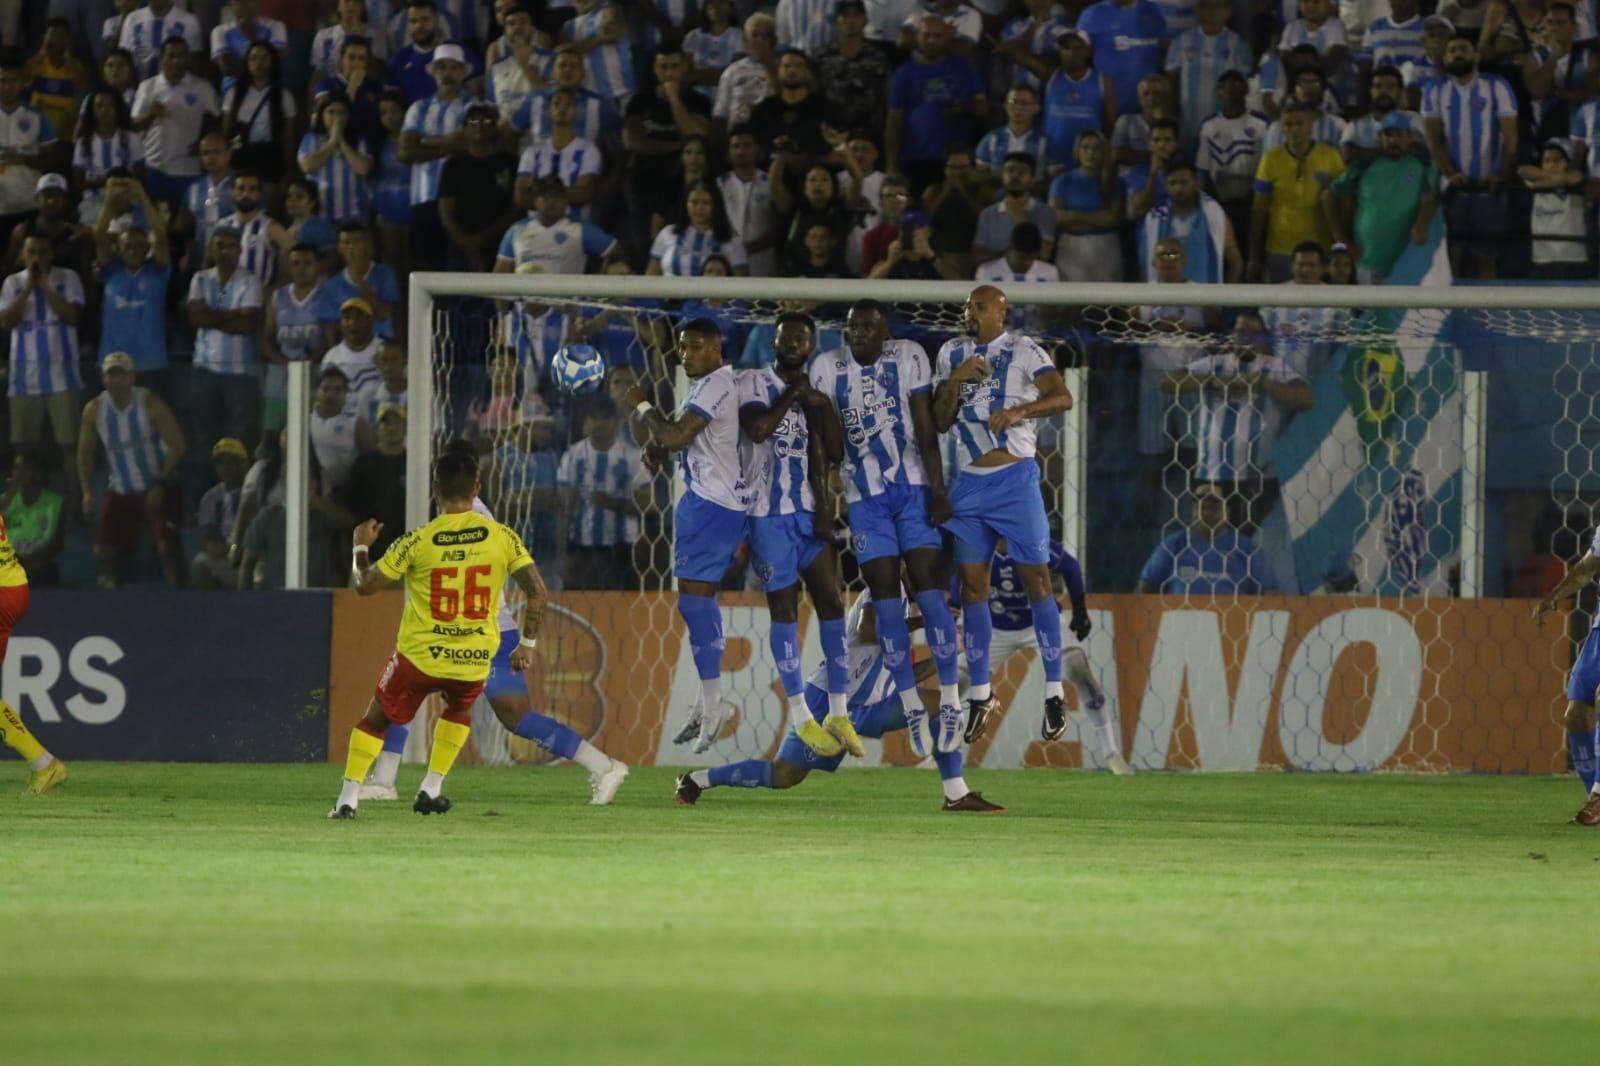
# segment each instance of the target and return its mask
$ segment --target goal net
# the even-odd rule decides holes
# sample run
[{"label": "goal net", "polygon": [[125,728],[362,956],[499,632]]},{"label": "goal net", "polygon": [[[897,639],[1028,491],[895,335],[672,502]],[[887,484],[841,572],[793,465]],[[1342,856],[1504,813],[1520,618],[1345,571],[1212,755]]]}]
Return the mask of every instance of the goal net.
[{"label": "goal net", "polygon": [[[1534,626],[1527,596],[1543,593],[1587,547],[1600,501],[1595,452],[1600,445],[1600,298],[1588,289],[1018,285],[1007,288],[1014,326],[1052,350],[1077,402],[1039,433],[1043,493],[1056,535],[1085,568],[1093,629],[1085,644],[1128,760],[1139,769],[1554,772],[1565,767],[1562,680],[1588,616]],[[723,692],[734,713],[718,745],[698,757],[677,741],[699,692],[672,592],[674,470],[647,472],[601,400],[564,395],[550,379],[550,360],[564,344],[594,344],[615,374],[633,375],[669,410],[686,395],[673,327],[701,315],[721,325],[729,359],[740,369],[770,364],[776,315],[802,308],[820,323],[818,351],[839,347],[849,302],[870,296],[889,306],[893,336],[915,339],[930,356],[961,331],[968,284],[417,274],[411,300],[410,522],[427,519],[426,462],[448,439],[477,442],[488,505],[526,539],[555,594],[532,683],[541,707],[628,761],[697,766],[774,753],[785,735],[784,703],[767,647],[766,601],[747,566],[727,575]],[[982,767],[1097,767],[1106,757],[1084,714],[1072,713],[1062,741],[1039,740],[1043,673],[1032,650],[1014,655],[995,676],[1003,716],[968,756]],[[475,719],[477,756],[489,762],[542,760],[542,751],[503,732],[488,712]],[[866,764],[914,762],[900,737],[872,749]],[[806,669],[821,659],[815,627],[802,615]],[[849,595],[862,588],[841,529]]]}]

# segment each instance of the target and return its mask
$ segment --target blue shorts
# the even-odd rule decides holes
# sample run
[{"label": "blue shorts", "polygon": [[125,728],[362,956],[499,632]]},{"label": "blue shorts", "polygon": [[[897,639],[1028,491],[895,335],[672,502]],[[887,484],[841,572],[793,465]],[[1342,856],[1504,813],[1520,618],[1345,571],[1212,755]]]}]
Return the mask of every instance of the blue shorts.
[{"label": "blue shorts", "polygon": [[692,492],[685,492],[675,507],[674,575],[679,579],[715,583],[719,583],[734,561],[736,552],[747,531],[745,511],[728,509],[703,499]]},{"label": "blue shorts", "polygon": [[1586,703],[1594,703],[1600,687],[1600,638],[1596,635],[1600,630],[1591,629],[1582,646],[1578,656],[1568,675],[1566,694],[1568,700]]},{"label": "blue shorts", "polygon": [[786,589],[798,583],[800,575],[828,545],[827,541],[814,535],[815,519],[812,512],[797,511],[787,515],[752,517],[749,521],[749,538],[753,569],[767,592]]},{"label": "blue shorts", "polygon": [[926,487],[896,483],[888,486],[884,492],[848,504],[848,518],[851,531],[851,546],[859,564],[885,557],[897,557],[920,548],[941,549],[942,541],[939,531],[929,522],[927,512],[928,491]]},{"label": "blue shorts", "polygon": [[510,655],[520,644],[521,634],[517,629],[502,630],[500,645],[491,663],[491,670],[485,684],[484,694],[491,699],[507,696],[526,696],[528,691],[524,675],[510,664]]},{"label": "blue shorts", "polygon": [[[858,735],[868,738],[881,738],[885,734],[906,728],[903,705],[898,694],[864,707],[851,707],[850,717]],[[811,770],[833,773],[843,761],[844,754],[828,757],[818,756],[789,729],[777,755],[777,760]],[[824,690],[808,684],[805,689],[806,705],[815,720],[821,722],[826,718],[828,711],[828,696]]]},{"label": "blue shorts", "polygon": [[1050,532],[1039,484],[1039,469],[1034,459],[1023,459],[986,476],[964,471],[958,475],[950,494],[953,516],[943,526],[956,537],[955,557],[956,563],[991,563],[998,539],[1006,538],[1010,557],[1022,565],[1043,565],[1049,562]]}]

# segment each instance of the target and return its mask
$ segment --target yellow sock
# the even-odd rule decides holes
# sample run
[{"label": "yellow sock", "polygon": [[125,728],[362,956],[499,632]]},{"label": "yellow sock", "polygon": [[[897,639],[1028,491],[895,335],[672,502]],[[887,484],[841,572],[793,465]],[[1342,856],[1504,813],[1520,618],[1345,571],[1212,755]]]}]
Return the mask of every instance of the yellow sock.
[{"label": "yellow sock", "polygon": [[431,774],[437,773],[442,777],[448,774],[466,742],[470,732],[469,726],[441,718],[436,723],[427,771]]},{"label": "yellow sock", "polygon": [[3,701],[0,701],[0,739],[23,759],[31,765],[47,754],[46,750],[23,724],[14,710]]},{"label": "yellow sock", "polygon": [[383,749],[383,739],[355,727],[351,732],[344,777],[348,780],[359,782],[364,781],[371,766]]}]

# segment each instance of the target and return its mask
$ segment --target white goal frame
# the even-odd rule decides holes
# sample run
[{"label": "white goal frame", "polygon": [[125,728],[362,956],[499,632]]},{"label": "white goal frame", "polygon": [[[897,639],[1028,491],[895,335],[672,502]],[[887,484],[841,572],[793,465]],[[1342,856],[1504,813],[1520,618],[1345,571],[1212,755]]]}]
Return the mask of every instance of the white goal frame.
[{"label": "white goal frame", "polygon": [[[840,305],[868,297],[887,303],[964,303],[975,282],[864,281],[773,278],[691,278],[613,275],[493,274],[417,272],[409,280],[407,333],[408,367],[407,526],[420,526],[429,519],[429,470],[433,444],[434,373],[433,360],[434,303],[439,297],[686,300],[714,296],[734,300],[799,299]],[[1408,287],[1396,286],[1322,286],[1311,292],[1299,285],[1022,284],[1007,288],[1013,304],[1047,306],[1103,306],[1184,305],[1199,307],[1323,307],[1353,309],[1521,310],[1600,313],[1600,285]],[[1479,595],[1482,583],[1481,522],[1486,384],[1481,374],[1468,374],[1465,386],[1471,433],[1467,438],[1462,545],[1462,596]],[[1061,506],[1066,546],[1077,554],[1083,549],[1088,433],[1080,402],[1068,415],[1062,454],[1067,467]],[[302,493],[289,494],[289,557],[303,571],[305,513]],[[290,374],[290,427],[301,424],[310,399],[309,374]],[[304,435],[289,433],[289,471],[303,470]],[[1081,401],[1088,378],[1079,370],[1068,373],[1068,386]],[[291,566],[291,588],[299,583]]]}]

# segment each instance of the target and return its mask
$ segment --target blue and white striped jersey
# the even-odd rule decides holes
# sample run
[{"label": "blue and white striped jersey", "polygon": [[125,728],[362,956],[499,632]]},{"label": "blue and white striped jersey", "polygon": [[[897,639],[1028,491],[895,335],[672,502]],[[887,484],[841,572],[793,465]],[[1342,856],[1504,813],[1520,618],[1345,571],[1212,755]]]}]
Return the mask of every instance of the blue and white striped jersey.
[{"label": "blue and white striped jersey", "polygon": [[[1341,139],[1340,147],[1350,146],[1373,150],[1380,148],[1379,127],[1385,116],[1368,113],[1351,120],[1347,125]],[[1399,114],[1410,122],[1414,134],[1419,138],[1418,144],[1425,133],[1421,116],[1415,112],[1403,110],[1390,113]]]},{"label": "blue and white striped jersey", "polygon": [[1471,182],[1482,182],[1499,172],[1504,145],[1499,119],[1517,116],[1516,99],[1506,79],[1494,74],[1478,74],[1463,85],[1450,77],[1436,83],[1424,94],[1422,113],[1425,119],[1438,119],[1442,122],[1444,140],[1451,163]]},{"label": "blue and white striped jersey", "polygon": [[1007,155],[1015,153],[1024,153],[1034,158],[1038,175],[1043,175],[1049,146],[1043,134],[1032,129],[1018,135],[1006,125],[986,133],[979,142],[974,154],[975,162],[984,167],[999,172]]},{"label": "blue and white striped jersey", "polygon": [[[585,62],[587,88],[613,101],[637,91],[638,86],[629,42],[625,40],[617,44],[603,44],[594,48],[587,54]],[[589,13],[577,16],[561,26],[561,36],[564,41],[586,40],[598,36],[609,5],[602,4]]]},{"label": "blue and white striped jersey", "polygon": [[[130,130],[119,130],[108,138],[93,134],[74,143],[72,170],[81,179],[100,180],[112,169],[119,167],[131,168],[144,162],[142,137]],[[78,216],[81,223],[93,226],[97,220],[104,197],[103,188],[84,188]]]},{"label": "blue and white striped jersey", "polygon": [[[690,31],[683,39],[682,47],[696,69],[705,70],[720,70],[726,68],[744,49],[742,29],[735,24],[719,35],[714,35],[708,29],[698,28]],[[706,95],[714,95],[714,89],[710,89]],[[702,91],[707,91],[708,87],[702,87]]]},{"label": "blue and white striped jersey", "polygon": [[[485,97],[498,108],[503,119],[509,123],[527,99],[534,94],[535,88],[521,64],[510,54],[506,38],[502,37],[490,48],[486,61],[488,72],[485,81]],[[556,53],[535,48],[528,64],[545,80],[549,79]],[[497,58],[496,50],[503,55]]]},{"label": "blue and white striped jersey", "polygon": [[[196,331],[193,358],[193,366],[224,374],[250,374],[255,372],[258,362],[256,333],[236,334],[213,328],[201,328]],[[262,287],[258,278],[240,265],[226,282],[221,279],[218,268],[212,267],[193,275],[188,295],[188,300],[199,301],[212,309],[235,310],[263,307]]]},{"label": "blue and white striped jersey", "polygon": [[[1202,396],[1197,436],[1199,458],[1197,473],[1203,480],[1220,482],[1264,480],[1273,476],[1272,453],[1281,420],[1279,410],[1258,389],[1253,399],[1228,399],[1220,390],[1207,388]],[[1302,380],[1283,360],[1275,356],[1258,356],[1246,367],[1242,367],[1237,355],[1218,354],[1203,357],[1190,363],[1186,369],[1192,374],[1231,377],[1244,372],[1261,374],[1273,380],[1285,383]]]},{"label": "blue and white striped jersey", "polygon": [[778,48],[796,48],[814,58],[827,48],[834,38],[834,10],[839,0],[778,0],[774,14]]},{"label": "blue and white striped jersey", "polygon": [[[1025,37],[1027,52],[1035,57],[1054,56],[1056,52],[1055,40],[1057,31],[1071,27],[1071,21],[1063,8],[1058,4],[1051,7],[1048,17],[1036,20],[1026,15],[1011,20],[1004,25],[1001,31],[1001,38],[1008,43]],[[1040,79],[1021,64],[1012,64],[1009,82],[1012,86],[1026,85],[1038,91],[1041,87]]]},{"label": "blue and white striped jersey", "polygon": [[1311,44],[1321,56],[1334,47],[1348,45],[1348,35],[1342,20],[1335,15],[1331,15],[1319,26],[1314,27],[1304,18],[1294,19],[1285,26],[1279,44],[1280,52],[1287,52],[1303,44]]},{"label": "blue and white striped jersey", "polygon": [[164,15],[157,15],[147,6],[138,7],[124,18],[119,36],[118,45],[132,54],[139,78],[153,76],[157,71],[161,46],[170,38],[183,37],[195,55],[203,54],[204,49],[200,24],[197,16],[181,7],[175,5]]},{"label": "blue and white striped jersey", "polygon": [[927,485],[927,477],[915,438],[910,397],[931,390],[931,373],[925,350],[913,340],[887,340],[878,361],[869,366],[860,366],[846,347],[820,354],[812,362],[809,374],[812,385],[833,401],[843,430],[845,450],[843,476],[848,503],[884,493],[891,484]]},{"label": "blue and white striped jersey", "polygon": [[[622,118],[612,101],[587,89],[579,88],[571,91],[576,98],[576,115],[573,122],[574,134],[599,144],[606,135],[620,129]],[[552,91],[530,93],[507,119],[512,125],[532,139],[549,138],[552,129],[548,120],[547,105]]]},{"label": "blue and white striped jersey", "polygon": [[333,305],[324,283],[320,279],[303,299],[296,297],[293,284],[285,284],[272,293],[271,302],[275,319],[275,341],[281,353],[288,359],[294,361],[310,360],[321,347],[321,341],[329,325],[338,323],[338,308]]},{"label": "blue and white striped jersey", "polygon": [[599,147],[592,141],[576,135],[564,148],[557,148],[549,138],[537,139],[521,153],[517,173],[518,178],[540,179],[554,174],[566,187],[571,187],[581,177],[601,174],[602,156]]},{"label": "blue and white striped jersey", "polygon": [[[325,77],[336,75],[341,72],[340,54],[347,32],[342,25],[336,24],[318,30],[313,39],[310,57],[313,84]],[[373,57],[385,62],[389,56],[389,39],[386,32],[376,23],[372,22],[355,36],[366,36]]]},{"label": "blue and white striped jersey", "polygon": [[1265,117],[1250,111],[1231,119],[1219,112],[1204,121],[1199,130],[1199,142],[1195,158],[1196,169],[1209,181],[1209,189],[1224,200],[1236,200],[1252,195],[1254,177],[1262,154],[1262,146],[1270,124]]},{"label": "blue and white striped jersey", "polygon": [[[29,271],[23,270],[8,276],[0,287],[0,306],[9,307],[26,293],[27,303],[21,322],[11,331],[9,396],[40,396],[82,387],[79,372],[79,344],[76,329],[62,320],[37,288],[32,287]],[[81,278],[70,268],[53,267],[44,282],[68,302],[81,308],[86,303]]]},{"label": "blue and white striped jersey", "polygon": [[1370,62],[1374,69],[1389,65],[1401,70],[1405,64],[1424,59],[1426,54],[1422,44],[1424,24],[1423,16],[1419,13],[1409,20],[1397,22],[1389,15],[1370,21],[1363,39],[1362,57]]},{"label": "blue and white striped jersey", "polygon": [[1185,144],[1192,144],[1198,139],[1201,125],[1218,110],[1216,91],[1217,80],[1226,70],[1238,71],[1248,78],[1254,66],[1253,52],[1240,34],[1226,27],[1214,37],[1207,35],[1202,28],[1195,26],[1179,34],[1171,43],[1165,61],[1165,70],[1176,80],[1180,102],[1180,133]]},{"label": "blue and white striped jersey", "polygon": [[1020,458],[1032,458],[1036,453],[1037,428],[1034,419],[1024,420],[995,435],[987,423],[993,413],[1038,399],[1037,377],[1055,369],[1052,359],[1033,340],[1007,330],[985,346],[968,337],[953,338],[942,346],[937,357],[936,378],[946,381],[960,364],[970,358],[983,358],[990,364],[990,374],[981,380],[962,383],[955,423],[950,431],[959,443],[958,462],[960,470],[991,451],[1002,450]]},{"label": "blue and white striped jersey", "polygon": [[570,520],[569,537],[572,544],[583,547],[610,547],[635,543],[640,534],[640,522],[637,514],[598,507],[590,501],[590,493],[600,492],[632,500],[636,490],[648,485],[650,478],[638,450],[619,437],[605,450],[600,450],[587,438],[579,440],[563,454],[557,472],[557,484],[563,488],[575,491],[578,505]]},{"label": "blue and white striped jersey", "polygon": [[[850,708],[865,708],[897,695],[893,672],[884,667],[882,645],[876,640],[863,640],[860,635],[861,625],[866,612],[872,610],[870,595],[862,593],[847,612],[845,638],[848,666],[847,702]],[[827,691],[827,664],[820,662],[807,681],[808,686]]]},{"label": "blue and white striped jersey", "polygon": [[740,467],[737,372],[730,366],[724,365],[694,381],[680,414],[693,411],[705,419],[708,424],[681,453],[681,469],[686,488],[704,500],[730,510],[744,511],[748,504],[747,488]]},{"label": "blue and white striped jersey", "polygon": [[[750,499],[749,514],[754,517],[767,517],[815,511],[815,499],[809,480],[808,442],[810,429],[797,402],[785,415],[770,438],[760,443],[741,436],[742,467]],[[739,377],[739,406],[768,410],[787,387],[781,378],[769,367],[740,372]]]},{"label": "blue and white striped jersey", "polygon": [[108,489],[112,492],[122,494],[145,492],[157,482],[165,455],[165,447],[148,413],[148,390],[136,386],[128,408],[117,408],[109,392],[102,393],[98,402],[96,429],[107,458]]},{"label": "blue and white striped jersey", "polygon": [[[478,100],[471,95],[462,91],[455,99],[447,101],[435,95],[413,102],[408,109],[402,127],[403,132],[415,133],[425,137],[444,136],[453,133],[463,125],[467,109]],[[412,165],[411,203],[418,204],[436,201],[440,180],[445,159],[441,158]]]},{"label": "blue and white striped jersey", "polygon": [[233,177],[231,173],[219,182],[215,182],[208,176],[203,176],[191,183],[185,190],[183,196],[183,205],[195,219],[195,245],[204,252],[208,251],[211,233],[222,218],[233,214],[236,210],[232,195]]},{"label": "blue and white striped jersey", "polygon": [[257,16],[252,33],[247,34],[236,22],[215,27],[211,34],[211,58],[216,61],[228,55],[242,62],[251,44],[258,42],[267,43],[282,55],[288,51],[288,36],[285,24],[279,20]]},{"label": "blue and white striped jersey", "polygon": [[[1336,148],[1341,144],[1347,128],[1344,118],[1326,111],[1318,112],[1312,128],[1312,141]],[[1281,119],[1271,123],[1268,127],[1262,143],[1262,155],[1286,143]]]},{"label": "blue and white striped jersey", "polygon": [[277,250],[270,237],[272,221],[265,213],[259,211],[254,219],[246,220],[236,211],[220,220],[219,225],[236,228],[240,235],[240,268],[256,276],[262,284],[264,290],[271,285],[277,270]]},{"label": "blue and white striped jersey", "polygon": [[668,225],[657,234],[650,250],[650,258],[659,261],[663,276],[699,276],[706,259],[715,254],[724,255],[735,270],[748,267],[748,260],[743,243],[736,239],[720,242],[711,230],[701,230],[691,226]]},{"label": "blue and white striped jersey", "polygon": [[[321,205],[321,213],[337,224],[349,221],[364,222],[370,209],[371,199],[367,178],[356,171],[342,151],[334,151],[321,166],[306,175],[319,190]],[[298,148],[298,157],[303,158],[321,149],[328,142],[325,135],[309,131],[303,137]],[[353,146],[358,154],[371,160],[372,154],[369,146],[363,141],[357,140]]]}]

